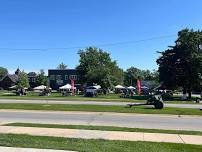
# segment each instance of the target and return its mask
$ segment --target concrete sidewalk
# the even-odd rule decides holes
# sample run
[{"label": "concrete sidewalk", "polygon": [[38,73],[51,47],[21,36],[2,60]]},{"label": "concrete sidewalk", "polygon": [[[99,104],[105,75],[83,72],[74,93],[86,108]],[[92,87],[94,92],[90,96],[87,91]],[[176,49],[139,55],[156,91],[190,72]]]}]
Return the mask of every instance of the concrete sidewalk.
[{"label": "concrete sidewalk", "polygon": [[129,132],[113,131],[109,131],[89,130],[67,129],[49,128],[24,127],[4,126],[0,126],[0,133],[5,134],[7,133],[12,134],[26,134],[36,136],[47,136],[60,137],[73,138],[92,139],[96,139],[115,140],[136,141],[144,141],[159,142],[178,143],[191,144],[198,145],[202,145],[202,136],[190,135],[169,134],[157,133],[153,133],[133,132]]},{"label": "concrete sidewalk", "polygon": [[70,151],[56,150],[45,149],[41,149],[27,148],[21,148],[7,147],[0,147],[0,152],[72,152],[74,151]]}]

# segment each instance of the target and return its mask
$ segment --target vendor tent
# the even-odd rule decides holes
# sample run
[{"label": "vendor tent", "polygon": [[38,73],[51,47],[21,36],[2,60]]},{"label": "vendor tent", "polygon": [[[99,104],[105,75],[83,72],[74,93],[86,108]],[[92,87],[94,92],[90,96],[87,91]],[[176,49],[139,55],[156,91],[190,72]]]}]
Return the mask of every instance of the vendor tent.
[{"label": "vendor tent", "polygon": [[132,86],[130,86],[126,88],[130,89],[136,89],[136,88]]},{"label": "vendor tent", "polygon": [[[17,85],[15,85],[8,88],[11,90],[15,90],[19,88]],[[25,87],[25,88],[22,89],[28,90],[29,89]]]},{"label": "vendor tent", "polygon": [[117,85],[116,87],[115,85],[115,89],[123,89],[126,88],[121,85]]},{"label": "vendor tent", "polygon": [[149,88],[145,86],[141,86],[141,89],[149,89]]},{"label": "vendor tent", "polygon": [[[34,88],[32,89],[34,90],[43,90],[49,88],[47,86],[41,85],[42,86],[38,86]],[[51,89],[50,87],[49,89]]]},{"label": "vendor tent", "polygon": [[17,89],[17,86],[15,85],[10,87],[8,88],[10,89]]},{"label": "vendor tent", "polygon": [[[70,84],[66,84],[66,85],[60,87],[59,89],[62,90],[68,90],[72,89],[72,86]],[[73,88],[76,89],[76,87]]]},{"label": "vendor tent", "polygon": [[101,86],[99,85],[94,85],[96,86],[92,86],[97,89],[101,89]]}]

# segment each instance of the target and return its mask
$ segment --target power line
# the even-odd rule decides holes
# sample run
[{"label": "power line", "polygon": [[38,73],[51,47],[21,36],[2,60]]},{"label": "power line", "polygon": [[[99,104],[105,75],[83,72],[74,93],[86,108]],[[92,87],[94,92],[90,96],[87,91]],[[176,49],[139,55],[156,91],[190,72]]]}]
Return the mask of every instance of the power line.
[{"label": "power line", "polygon": [[[145,39],[130,41],[124,41],[120,42],[108,43],[103,44],[91,45],[92,46],[99,47],[114,46],[121,45],[132,44],[144,42],[149,41],[163,39],[174,37],[177,35],[172,34],[174,35],[170,35],[155,37]],[[19,51],[41,51],[56,50],[62,50],[77,49],[81,49],[89,47],[90,46],[73,46],[75,47],[71,47],[57,48],[35,48],[37,49],[31,48],[0,48],[0,50],[4,50]]]}]

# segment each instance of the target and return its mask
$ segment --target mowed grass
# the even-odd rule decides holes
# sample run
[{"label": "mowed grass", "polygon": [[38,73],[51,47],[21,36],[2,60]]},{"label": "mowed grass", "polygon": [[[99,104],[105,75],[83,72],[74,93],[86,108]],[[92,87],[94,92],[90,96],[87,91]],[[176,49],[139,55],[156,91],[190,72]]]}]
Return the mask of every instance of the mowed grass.
[{"label": "mowed grass", "polygon": [[39,93],[34,92],[30,92],[25,96],[15,96],[17,95],[11,92],[1,91],[0,92],[0,99],[16,99],[33,100],[67,100],[86,101],[113,101],[130,102],[142,102],[144,98],[145,99],[147,98],[143,96],[135,96],[132,98],[120,98],[120,94],[114,94],[100,95],[96,97],[84,97],[83,95],[69,96],[62,96],[61,93],[51,93],[51,95],[49,96],[39,96]]},{"label": "mowed grass", "polygon": [[139,132],[156,133],[160,133],[177,134],[194,135],[202,135],[202,132],[198,131],[193,131],[175,130],[168,130],[156,129],[152,129],[134,128],[119,127],[107,126],[95,126],[77,125],[69,125],[51,124],[42,124],[24,123],[10,123],[8,124],[3,125],[6,126],[14,126],[29,127],[33,127],[48,128],[52,128],[69,129],[76,129],[89,130],[93,130],[110,131],[116,131],[133,132]]},{"label": "mowed grass", "polygon": [[160,110],[152,108],[154,107],[152,106],[141,106],[129,108],[130,107],[119,106],[93,105],[74,105],[54,104],[29,104],[13,103],[9,103],[7,104],[3,103],[1,104],[0,105],[0,109],[14,109],[33,110],[40,110],[59,111],[77,111],[96,112],[109,112],[126,113],[130,113],[149,114],[163,114],[182,115],[202,115],[202,111],[198,109],[182,108],[165,108]]},{"label": "mowed grass", "polygon": [[[27,92],[29,93],[25,96],[18,96],[14,93],[10,91],[0,91],[0,99],[5,99],[26,100],[57,100],[66,101],[70,100],[77,101],[103,101],[108,102],[106,101],[119,102],[144,102],[147,100],[147,96],[141,95],[143,96],[135,95],[133,97],[125,98],[120,98],[120,94],[114,94],[100,95],[96,97],[84,97],[83,95],[69,96],[62,96],[61,93],[55,92],[51,93],[51,95],[49,96],[39,96],[39,93],[33,92]],[[196,103],[194,98],[190,101],[181,101],[181,97],[179,96],[174,96],[173,98],[169,100],[165,100],[165,103],[180,104],[202,104],[202,103]]]},{"label": "mowed grass", "polygon": [[112,141],[97,139],[98,140],[76,139],[69,138],[53,137],[44,137],[25,135],[4,134],[0,134],[0,146],[16,147],[33,148],[51,149],[70,150],[82,152],[198,152],[202,151],[202,146],[198,145],[173,144],[171,143],[162,143],[142,142],[120,141]]}]

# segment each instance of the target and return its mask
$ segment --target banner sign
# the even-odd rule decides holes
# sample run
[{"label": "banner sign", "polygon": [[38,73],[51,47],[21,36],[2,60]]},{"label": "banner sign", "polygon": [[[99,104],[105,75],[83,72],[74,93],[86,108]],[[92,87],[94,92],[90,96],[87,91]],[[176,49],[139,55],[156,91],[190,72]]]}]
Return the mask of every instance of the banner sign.
[{"label": "banner sign", "polygon": [[75,95],[75,82],[72,78],[71,80],[72,91],[72,95]]},{"label": "banner sign", "polygon": [[139,96],[141,93],[141,80],[138,79],[137,82],[137,86]]}]

